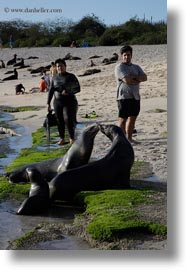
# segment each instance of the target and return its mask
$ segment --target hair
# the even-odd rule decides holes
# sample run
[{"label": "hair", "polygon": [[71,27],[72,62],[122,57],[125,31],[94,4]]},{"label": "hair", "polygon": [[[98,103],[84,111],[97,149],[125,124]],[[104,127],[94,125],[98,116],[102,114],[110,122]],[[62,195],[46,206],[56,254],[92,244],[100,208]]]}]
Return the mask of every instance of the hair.
[{"label": "hair", "polygon": [[64,64],[62,65],[66,66],[66,63],[64,59],[60,58],[55,61],[55,65],[58,64]]},{"label": "hair", "polygon": [[132,47],[128,45],[125,46],[123,46],[120,50],[121,55],[126,52],[130,51],[132,56],[132,51],[133,51]]}]

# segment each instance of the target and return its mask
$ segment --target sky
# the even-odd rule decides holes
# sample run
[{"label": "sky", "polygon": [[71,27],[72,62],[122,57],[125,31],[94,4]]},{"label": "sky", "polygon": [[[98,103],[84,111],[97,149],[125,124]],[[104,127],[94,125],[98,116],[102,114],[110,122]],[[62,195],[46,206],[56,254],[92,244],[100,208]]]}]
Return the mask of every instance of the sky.
[{"label": "sky", "polygon": [[[113,25],[117,25],[123,23],[127,21],[131,18],[135,16],[140,19],[145,19],[153,22],[157,22],[162,20],[167,21],[167,0],[38,0],[18,0],[14,1],[10,0],[0,0],[0,21],[19,19],[33,22],[54,20],[60,18],[66,19],[75,22],[77,22],[85,16],[94,14],[96,16],[104,23],[108,26]],[[30,9],[34,9],[32,13]]]}]

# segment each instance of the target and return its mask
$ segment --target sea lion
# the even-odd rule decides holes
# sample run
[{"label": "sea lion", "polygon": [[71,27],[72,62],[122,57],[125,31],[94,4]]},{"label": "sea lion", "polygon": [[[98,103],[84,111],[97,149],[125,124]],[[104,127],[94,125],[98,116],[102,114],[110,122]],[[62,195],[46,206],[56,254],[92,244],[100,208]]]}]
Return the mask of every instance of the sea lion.
[{"label": "sea lion", "polygon": [[92,152],[94,141],[94,139],[99,130],[99,126],[96,124],[94,124],[89,126],[84,129],[81,135],[73,144],[69,150],[64,157],[64,158],[61,164],[58,169],[59,174],[63,171],[75,168],[83,165],[88,163],[89,160]]},{"label": "sea lion", "polygon": [[6,176],[10,182],[14,183],[18,183],[22,182],[24,183],[29,181],[27,172],[26,171],[27,168],[34,169],[38,170],[42,176],[47,182],[51,181],[57,174],[69,169],[71,169],[88,163],[90,157],[92,152],[95,137],[99,130],[99,127],[96,123],[85,128],[82,132],[79,138],[75,141],[67,152],[64,156],[65,157],[51,159],[44,161],[26,165],[16,170],[7,173]]},{"label": "sea lion", "polygon": [[10,65],[12,65],[16,63],[17,59],[17,54],[14,54],[14,58],[10,60],[7,62],[7,66]]},{"label": "sea lion", "polygon": [[35,56],[30,56],[26,59],[39,59],[39,57]]},{"label": "sea lion", "polygon": [[18,62],[14,64],[13,63],[13,67],[19,67],[24,65],[24,60],[25,59],[21,58],[20,62]]},{"label": "sea lion", "polygon": [[3,60],[0,60],[1,64],[0,63],[0,68],[5,68],[5,64]]},{"label": "sea lion", "polygon": [[98,69],[94,68],[96,69],[89,69],[85,70],[83,74],[78,75],[79,77],[82,76],[86,76],[101,72],[101,71],[102,70]]},{"label": "sea lion", "polygon": [[17,71],[15,67],[13,72],[14,74],[7,77],[1,80],[3,81],[14,80],[18,79],[18,72]]},{"label": "sea lion", "polygon": [[109,58],[110,63],[111,62],[116,61],[118,61],[119,55],[117,53],[113,53],[113,56]]},{"label": "sea lion", "polygon": [[102,57],[103,56],[94,55],[92,56],[91,56],[87,59],[93,59]]},{"label": "sea lion", "polygon": [[47,210],[50,204],[49,195],[49,188],[48,184],[43,178],[40,172],[37,170],[33,168],[27,168],[26,171],[29,181],[30,179],[31,185],[29,193],[29,197],[23,201],[23,202],[17,211],[18,216],[19,215],[27,215],[40,214]]},{"label": "sea lion", "polygon": [[81,58],[80,57],[72,56],[71,53],[68,53],[68,55],[67,53],[63,59],[66,60],[81,60]]},{"label": "sea lion", "polygon": [[26,170],[27,168],[34,169],[38,170],[42,176],[46,181],[50,181],[52,178],[56,176],[58,168],[63,160],[63,157],[59,158],[55,158],[47,160],[40,162],[38,162],[31,164],[26,165],[13,171],[9,172],[6,173],[6,176],[11,183],[24,183],[29,182],[29,179]]},{"label": "sea lion", "polygon": [[48,65],[46,66],[41,66],[37,68],[33,69],[29,69],[30,73],[31,74],[42,73],[44,70],[49,71],[49,70],[51,66],[52,65]]},{"label": "sea lion", "polygon": [[134,161],[134,152],[132,147],[121,128],[120,128],[115,125],[99,125],[99,129],[112,141],[111,147],[107,154],[101,159],[91,163],[89,163],[80,167],[69,170],[59,174],[49,183],[50,193],[50,197],[52,201],[57,199],[64,200],[72,200],[76,193],[81,191],[92,190],[94,191],[106,189],[130,188],[130,171]]}]

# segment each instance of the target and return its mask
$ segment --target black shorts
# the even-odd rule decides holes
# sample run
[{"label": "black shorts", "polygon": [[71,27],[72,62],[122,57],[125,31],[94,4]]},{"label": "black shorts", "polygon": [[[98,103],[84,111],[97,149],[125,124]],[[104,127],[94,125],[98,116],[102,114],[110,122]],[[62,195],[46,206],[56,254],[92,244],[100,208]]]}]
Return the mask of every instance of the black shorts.
[{"label": "black shorts", "polygon": [[140,100],[130,99],[124,99],[116,101],[118,102],[118,108],[119,112],[118,116],[121,118],[128,118],[130,116],[138,116],[138,115],[140,111]]}]

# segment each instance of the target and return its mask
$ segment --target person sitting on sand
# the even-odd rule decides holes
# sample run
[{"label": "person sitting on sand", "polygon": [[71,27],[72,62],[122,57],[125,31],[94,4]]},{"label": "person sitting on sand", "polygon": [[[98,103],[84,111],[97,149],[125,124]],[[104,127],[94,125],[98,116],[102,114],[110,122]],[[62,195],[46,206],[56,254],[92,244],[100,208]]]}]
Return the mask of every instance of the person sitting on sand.
[{"label": "person sitting on sand", "polygon": [[45,80],[43,76],[42,76],[39,83],[40,92],[47,92],[48,91],[48,87]]},{"label": "person sitting on sand", "polygon": [[46,71],[47,70],[43,70],[42,74],[42,78],[43,76],[46,83],[47,88],[46,88],[48,92],[50,85],[50,78]]},{"label": "person sitting on sand", "polygon": [[17,95],[21,94],[19,93],[24,94],[25,90],[25,86],[24,88],[23,84],[17,84],[15,88],[16,94]]}]

